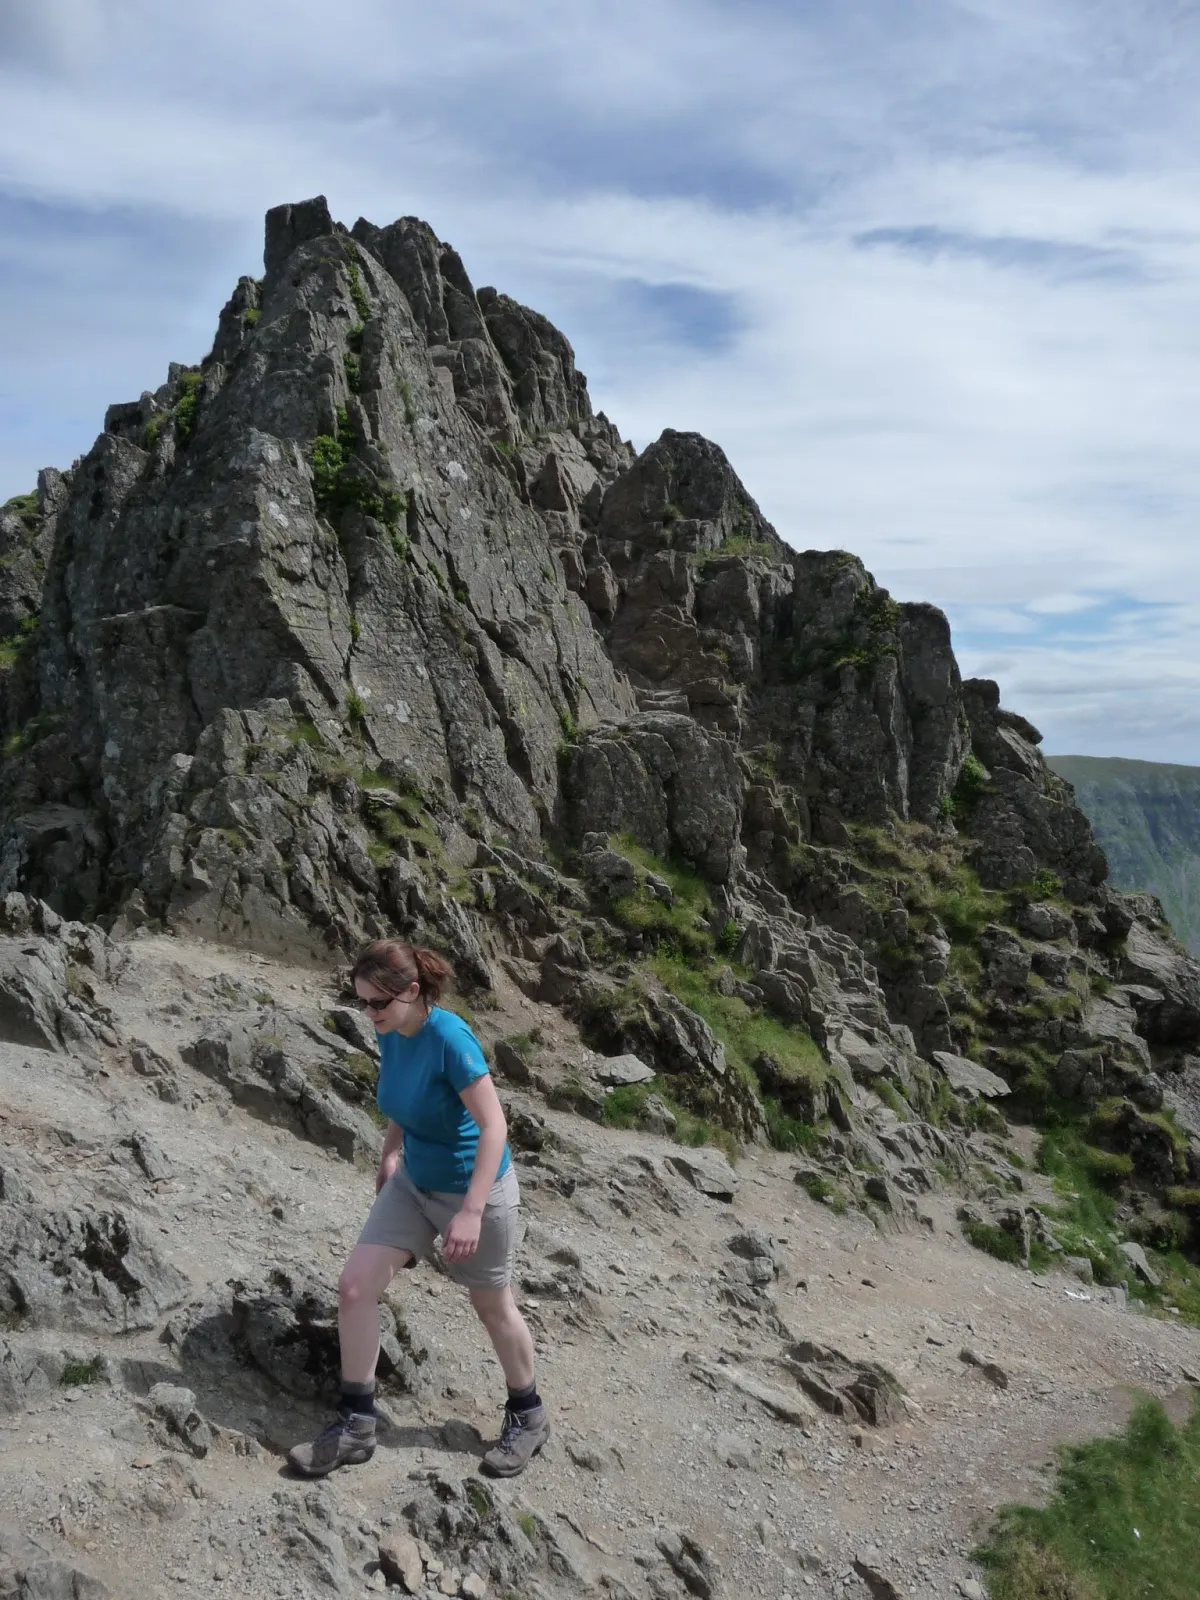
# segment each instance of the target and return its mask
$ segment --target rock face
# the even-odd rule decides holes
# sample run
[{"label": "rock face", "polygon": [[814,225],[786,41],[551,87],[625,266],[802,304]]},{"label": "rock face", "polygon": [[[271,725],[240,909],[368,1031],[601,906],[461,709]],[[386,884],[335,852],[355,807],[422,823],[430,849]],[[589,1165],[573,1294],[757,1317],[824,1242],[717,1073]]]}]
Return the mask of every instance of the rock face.
[{"label": "rock face", "polygon": [[[540,315],[470,280],[458,254],[415,218],[345,229],[317,198],[268,213],[264,278],[239,280],[205,362],[109,413],[90,454],[0,512],[0,712],[0,922],[24,941],[0,963],[0,1035],[20,1046],[88,1052],[106,1026],[88,999],[87,968],[115,958],[91,920],[122,940],[149,926],[316,960],[393,929],[449,949],[467,988],[488,988],[499,961],[528,994],[566,1010],[594,1048],[644,1064],[639,1080],[551,1086],[558,1101],[602,1119],[609,1090],[628,1115],[675,1128],[684,1114],[719,1123],[742,1139],[790,1139],[796,1122],[828,1135],[878,1211],[899,1218],[933,1162],[955,1164],[968,1103],[1003,1096],[1029,1113],[1059,1094],[1107,1120],[1090,1134],[1117,1147],[1151,1186],[1200,1177],[1200,1128],[1163,1121],[1200,1048],[1200,970],[1174,942],[1154,901],[1108,889],[1105,860],[1069,787],[1042,759],[1037,729],[1000,705],[995,683],[961,680],[941,612],[891,600],[851,554],[792,550],[770,526],[716,443],[670,429],[638,456],[591,403],[567,340]],[[333,1017],[325,1042],[219,1019],[190,1045],[189,1061],[248,1110],[356,1159],[370,1152],[372,1064],[352,1026]],[[172,1095],[172,1072],[140,1045],[133,1065]]]},{"label": "rock face", "polygon": [[160,1255],[139,1223],[117,1211],[70,1210],[0,1204],[0,1314],[9,1325],[113,1332],[151,1327],[187,1294],[187,1280]]}]

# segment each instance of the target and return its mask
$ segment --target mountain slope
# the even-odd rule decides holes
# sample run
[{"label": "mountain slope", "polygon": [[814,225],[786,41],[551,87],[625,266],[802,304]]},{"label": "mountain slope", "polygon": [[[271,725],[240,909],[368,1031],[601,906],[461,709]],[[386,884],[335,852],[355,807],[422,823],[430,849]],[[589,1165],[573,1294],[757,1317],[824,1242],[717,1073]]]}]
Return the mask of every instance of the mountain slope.
[{"label": "mountain slope", "polygon": [[[90,453],[0,514],[0,909],[28,898],[127,940],[150,930],[332,965],[363,939],[393,930],[449,950],[472,1002],[486,1006],[505,982],[558,1011],[593,1052],[637,1055],[654,1078],[609,1098],[592,1068],[559,1081],[525,1060],[526,1079],[589,1115],[676,1128],[679,1136],[814,1151],[844,1201],[886,1225],[913,1221],[917,1195],[974,1169],[970,1134],[1003,1121],[978,1095],[998,1096],[1031,1121],[1074,1107],[1082,1155],[1114,1179],[1125,1227],[1152,1242],[1193,1242],[1192,1196],[1200,1189],[1200,1118],[1187,1108],[1200,1033],[1200,969],[1175,945],[1152,899],[1115,893],[1085,814],[1039,752],[1040,734],[985,680],[961,680],[945,616],[930,605],[895,602],[847,551],[794,551],[771,528],[717,443],[669,429],[638,455],[592,406],[567,339],[534,311],[471,281],[459,256],[418,219],[343,227],[318,197],[267,214],[263,278],[238,282],[205,361],[110,409]],[[1062,1241],[1006,1167],[965,1221],[1026,1261],[1072,1247],[1110,1281],[1128,1277],[1114,1234],[1065,1223]],[[307,1114],[357,1150],[372,1129],[330,1108],[331,1084],[368,1096],[370,1083],[322,1068]],[[236,1069],[253,1099],[285,1097],[287,1057],[263,1035]],[[96,1033],[67,1005],[59,1039]],[[10,1025],[29,1027],[14,977]]]},{"label": "mountain slope", "polygon": [[1074,787],[1077,800],[1087,815],[1108,859],[1111,881],[1121,889],[1151,892],[1159,898],[1174,929],[1193,952],[1200,952],[1200,767],[1081,756],[1051,756],[1047,763]]}]

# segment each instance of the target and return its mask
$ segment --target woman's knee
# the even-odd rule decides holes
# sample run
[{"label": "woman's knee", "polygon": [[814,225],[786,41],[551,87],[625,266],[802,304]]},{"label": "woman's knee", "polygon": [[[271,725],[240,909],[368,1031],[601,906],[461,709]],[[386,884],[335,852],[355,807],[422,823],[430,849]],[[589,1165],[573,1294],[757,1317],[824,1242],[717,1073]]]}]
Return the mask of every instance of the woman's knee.
[{"label": "woman's knee", "polygon": [[344,1310],[352,1309],[366,1303],[377,1303],[379,1296],[375,1286],[363,1272],[352,1262],[348,1262],[339,1278],[338,1287],[339,1306]]},{"label": "woman's knee", "polygon": [[515,1317],[519,1319],[519,1313],[509,1288],[499,1290],[479,1289],[470,1291],[470,1297],[473,1308],[485,1327],[502,1326]]}]

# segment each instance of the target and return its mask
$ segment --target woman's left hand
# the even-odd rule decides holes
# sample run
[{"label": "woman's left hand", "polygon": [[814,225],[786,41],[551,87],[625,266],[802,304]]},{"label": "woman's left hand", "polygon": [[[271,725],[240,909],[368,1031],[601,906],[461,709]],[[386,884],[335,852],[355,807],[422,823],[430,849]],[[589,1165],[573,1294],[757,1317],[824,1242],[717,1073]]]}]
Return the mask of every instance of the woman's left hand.
[{"label": "woman's left hand", "polygon": [[461,1209],[450,1221],[443,1239],[444,1256],[451,1262],[466,1260],[476,1249],[479,1243],[482,1217]]}]

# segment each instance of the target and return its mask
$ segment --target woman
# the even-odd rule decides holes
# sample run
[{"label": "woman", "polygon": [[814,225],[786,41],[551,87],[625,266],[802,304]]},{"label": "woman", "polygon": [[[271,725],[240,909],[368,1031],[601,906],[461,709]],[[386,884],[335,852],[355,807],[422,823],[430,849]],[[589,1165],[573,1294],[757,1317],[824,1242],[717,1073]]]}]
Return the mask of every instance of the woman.
[{"label": "woman", "polygon": [[549,1424],[535,1384],[533,1342],[509,1288],[516,1240],[519,1191],[507,1144],[506,1120],[479,1043],[461,1018],[437,1004],[452,974],[447,962],[434,952],[394,940],[380,940],[364,948],[351,972],[355,989],[380,1038],[378,1105],[389,1119],[376,1181],[376,1200],[339,1280],[339,1325],[342,1383],[337,1418],[312,1442],[289,1451],[290,1464],[307,1476],[321,1476],[340,1466],[368,1461],[376,1448],[375,1371],[379,1349],[379,1300],[398,1270],[415,1266],[440,1234],[450,1277],[464,1286],[496,1352],[509,1387],[501,1438],[483,1458],[483,1467],[498,1477],[520,1473],[548,1439]]}]

